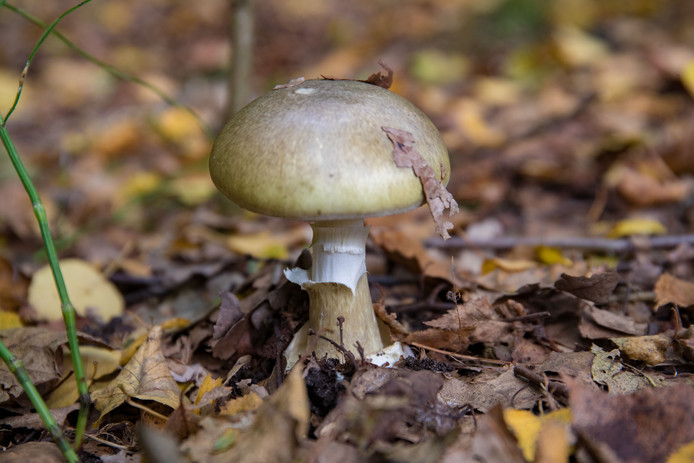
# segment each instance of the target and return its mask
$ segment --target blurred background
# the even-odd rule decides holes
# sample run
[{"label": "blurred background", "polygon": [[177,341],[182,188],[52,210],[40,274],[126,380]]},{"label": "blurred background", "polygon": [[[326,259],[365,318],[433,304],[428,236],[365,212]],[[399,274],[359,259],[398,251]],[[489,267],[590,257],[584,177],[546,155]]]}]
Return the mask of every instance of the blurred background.
[{"label": "blurred background", "polygon": [[[694,53],[694,3],[686,1],[622,0],[274,0],[254,1],[102,0],[89,3],[64,19],[57,29],[80,50],[122,72],[146,81],[184,105],[171,105],[150,89],[114,75],[51,35],[32,63],[18,107],[6,125],[44,200],[62,254],[82,257],[101,266],[113,265],[131,275],[151,275],[156,269],[155,259],[211,259],[229,252],[287,260],[311,239],[305,226],[246,214],[217,193],[208,176],[206,163],[213,136],[227,120],[230,64],[238,50],[233,38],[233,8],[250,3],[255,30],[246,102],[295,77],[365,78],[378,70],[380,59],[396,72],[392,90],[410,100],[428,114],[442,132],[454,167],[449,188],[464,209],[455,219],[457,234],[486,238],[498,236],[607,236],[619,221],[636,216],[660,224],[669,233],[691,233],[694,216],[692,205]],[[12,104],[23,65],[43,30],[28,15],[49,23],[75,3],[67,1],[14,0],[0,11],[0,110],[4,115]],[[0,256],[33,268],[40,243],[29,202],[6,156],[0,156]],[[433,236],[433,224],[418,212],[397,220],[418,240]],[[479,272],[479,262],[460,262],[461,271]]]}]

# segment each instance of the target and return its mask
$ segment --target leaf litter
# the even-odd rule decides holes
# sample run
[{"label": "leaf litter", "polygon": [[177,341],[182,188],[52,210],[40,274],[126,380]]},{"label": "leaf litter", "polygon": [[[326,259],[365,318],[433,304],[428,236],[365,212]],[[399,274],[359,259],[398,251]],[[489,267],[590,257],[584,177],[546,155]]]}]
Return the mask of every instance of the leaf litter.
[{"label": "leaf litter", "polygon": [[[366,75],[375,54],[386,56],[399,75],[394,80],[388,67],[365,80],[406,96],[435,120],[452,155],[448,197],[433,166],[424,166],[409,135],[389,128],[395,161],[413,170],[422,182],[438,234],[454,236],[449,248],[432,239],[431,219],[424,210],[373,220],[367,255],[375,309],[393,338],[409,343],[417,356],[388,369],[371,367],[355,351],[349,361],[308,357],[290,375],[281,374],[281,353],[306,317],[306,294],[283,278],[282,269],[301,257],[308,239],[304,227],[241,214],[215,196],[196,163],[208,152],[208,143],[179,111],[164,109],[137,91],[46,50],[44,70],[37,68],[35,92],[15,116],[13,132],[33,167],[56,235],[67,238],[61,257],[81,259],[118,288],[128,309],[108,322],[89,315],[105,309],[94,299],[78,322],[81,343],[95,348],[84,365],[97,409],[82,456],[86,459],[120,462],[171,454],[171,461],[499,461],[666,461],[694,440],[689,423],[694,352],[692,279],[694,275],[692,228],[691,48],[675,26],[692,14],[669,4],[662,15],[625,4],[608,14],[572,15],[593,2],[578,2],[528,18],[499,2],[481,12],[462,3],[402,3],[382,11],[374,1],[350,4],[337,23],[328,8],[302,9],[290,2],[269,2],[260,7],[258,21],[270,31],[257,43],[257,82],[287,81],[289,75]],[[0,187],[7,198],[1,223],[0,309],[11,316],[0,335],[27,365],[31,376],[68,433],[75,420],[75,393],[61,324],[38,319],[27,289],[40,267],[31,257],[40,243],[22,192],[3,174]],[[93,46],[167,85],[221,121],[221,108],[212,88],[222,84],[211,50],[225,50],[225,27],[211,26],[216,8],[184,4],[165,27],[178,31],[184,16],[190,29],[185,43],[170,43],[158,27],[141,27],[125,46],[116,30],[132,27],[125,10],[112,8],[98,18],[121,18],[104,28],[99,19],[81,26],[106,40]],[[30,461],[41,427],[19,385],[4,367],[0,371],[1,444]],[[437,49],[458,32],[445,28],[454,12],[476,31],[468,49]],[[536,30],[519,47],[503,47],[499,27],[508,19]],[[24,53],[10,46],[0,58],[0,76],[22,66]],[[570,246],[571,237],[623,238],[619,247]],[[31,32],[12,20],[0,27],[4,44]],[[146,21],[160,7],[141,1],[128,13]],[[469,236],[485,246],[456,249],[455,241]],[[648,237],[665,233],[672,246],[650,246]],[[512,242],[503,248],[487,247],[496,236]],[[567,16],[584,18],[579,30],[567,24]],[[566,238],[560,246],[543,246],[558,237]],[[541,245],[528,245],[514,238],[531,238]],[[46,128],[39,138],[28,127]],[[65,134],[64,126],[86,128]],[[446,216],[460,203],[462,213]]]}]

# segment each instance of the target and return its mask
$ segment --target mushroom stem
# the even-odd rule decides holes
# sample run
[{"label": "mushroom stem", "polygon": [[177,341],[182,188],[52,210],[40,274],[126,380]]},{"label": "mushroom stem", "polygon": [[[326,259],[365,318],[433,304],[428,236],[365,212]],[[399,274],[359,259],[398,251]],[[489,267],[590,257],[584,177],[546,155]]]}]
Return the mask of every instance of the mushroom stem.
[{"label": "mushroom stem", "polygon": [[[344,317],[342,344],[344,348],[356,352],[356,342],[360,343],[367,355],[383,349],[383,344],[373,308],[366,275],[365,248],[369,227],[365,226],[362,219],[357,220],[322,221],[312,224],[314,235],[312,245],[313,264],[311,270],[292,269],[284,271],[289,280],[302,286],[309,294],[310,301],[309,320],[307,327],[332,340],[339,345],[341,341],[337,317]],[[317,344],[315,350],[317,356],[339,357],[338,350],[330,343],[321,339]],[[307,330],[302,329],[296,337],[305,337]],[[296,339],[297,346],[304,345],[304,339]]]},{"label": "mushroom stem", "polygon": [[352,292],[356,292],[357,284],[362,274],[366,273],[365,258],[365,245],[369,230],[361,218],[356,220],[326,221],[312,223],[313,234],[312,251],[313,264],[310,273],[310,279],[315,282],[321,282],[340,283],[350,288]]}]

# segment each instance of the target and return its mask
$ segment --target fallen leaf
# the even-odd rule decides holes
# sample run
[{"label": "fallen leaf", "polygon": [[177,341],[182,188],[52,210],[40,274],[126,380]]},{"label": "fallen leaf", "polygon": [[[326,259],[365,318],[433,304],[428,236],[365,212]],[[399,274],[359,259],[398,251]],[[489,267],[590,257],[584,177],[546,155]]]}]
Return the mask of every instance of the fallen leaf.
[{"label": "fallen leaf", "polygon": [[608,236],[611,238],[619,238],[637,235],[661,235],[666,233],[668,229],[658,221],[654,219],[644,218],[634,218],[630,219],[626,219],[619,222],[613,227]]},{"label": "fallen leaf", "polygon": [[642,361],[649,365],[654,366],[664,363],[666,360],[666,353],[672,342],[671,338],[662,334],[658,335],[614,338],[610,340],[617,345],[622,353],[633,360]]},{"label": "fallen leaf", "polygon": [[592,377],[594,381],[607,387],[611,393],[629,393],[650,385],[650,383],[642,375],[638,375],[624,369],[624,366],[621,360],[621,352],[617,349],[608,352],[593,344],[591,351],[595,355],[591,369]]},{"label": "fallen leaf", "polygon": [[391,87],[393,80],[393,70],[382,61],[379,59],[378,63],[383,69],[386,73],[384,74],[379,71],[371,75],[365,80],[363,82],[378,86],[387,89]]},{"label": "fallen leaf", "polygon": [[681,446],[673,453],[667,459],[666,463],[694,463],[694,442],[690,442]]},{"label": "fallen leaf", "polygon": [[[506,408],[503,412],[505,421],[516,438],[525,458],[529,461],[535,461],[536,450],[538,442],[542,437],[542,433],[554,424],[560,424],[564,429],[565,435],[572,418],[570,410],[565,408],[553,411],[544,415],[537,416],[530,411]],[[568,446],[562,449],[568,454]],[[552,460],[555,461],[566,461],[564,460]]]},{"label": "fallen leaf", "polygon": [[619,282],[620,278],[618,272],[605,272],[591,275],[590,277],[580,276],[573,276],[565,274],[561,275],[560,279],[555,282],[554,287],[562,291],[565,291],[577,297],[601,304],[607,303],[614,290]]},{"label": "fallen leaf", "polygon": [[5,450],[2,455],[2,459],[3,463],[63,463],[65,459],[59,448],[54,443],[48,442],[27,442],[22,444],[15,446]]},{"label": "fallen leaf", "polygon": [[537,259],[544,264],[549,265],[561,265],[567,267],[573,266],[573,261],[565,256],[560,248],[553,247],[547,246],[538,246],[535,250],[535,254]]},{"label": "fallen leaf", "polygon": [[268,462],[287,463],[294,461],[299,448],[298,444],[301,438],[305,438],[308,431],[310,414],[307,392],[301,369],[295,367],[278,390],[266,400],[264,404],[258,409],[252,425],[248,430],[240,433],[236,438],[236,443],[227,452],[222,453],[226,461],[232,461],[242,463],[264,463]]},{"label": "fallen leaf", "polygon": [[445,240],[450,238],[448,231],[453,228],[453,224],[443,218],[445,210],[449,211],[449,217],[459,212],[458,204],[453,197],[445,188],[440,178],[437,177],[434,171],[422,157],[414,146],[415,141],[411,133],[395,128],[381,127],[393,144],[393,158],[396,165],[402,168],[411,167],[416,175],[421,181],[426,200],[435,223],[437,233]]},{"label": "fallen leaf", "polygon": [[575,382],[570,382],[570,407],[574,415],[573,425],[583,439],[587,439],[592,445],[605,444],[625,463],[663,462],[674,450],[687,443],[694,441],[694,388],[681,384],[670,387],[665,391],[661,388],[647,388],[631,394],[609,394],[589,389]]},{"label": "fallen leaf", "polygon": [[168,368],[164,357],[161,351],[161,339],[163,332],[161,326],[156,326],[150,330],[146,341],[123,368],[119,375],[104,388],[91,394],[95,407],[100,413],[100,420],[108,413],[121,405],[131,398],[146,401],[154,401],[165,405],[173,409],[178,408],[180,391]]},{"label": "fallen leaf", "polygon": [[[60,376],[57,362],[58,352],[61,346],[68,342],[64,332],[51,331],[44,328],[32,327],[26,327],[0,331],[0,339],[7,348],[19,359],[23,362],[30,379],[34,385],[39,386],[48,382],[58,380]],[[10,397],[17,398],[23,393],[23,389],[12,373],[8,369],[3,361],[0,365],[0,384],[2,388],[0,392],[0,403],[7,401]]]},{"label": "fallen leaf", "polygon": [[657,303],[655,308],[659,307],[666,304],[671,303],[683,308],[694,305],[694,283],[677,278],[667,273],[663,273],[658,279],[654,289],[656,296]]},{"label": "fallen leaf", "polygon": [[[122,296],[115,286],[106,279],[98,270],[88,263],[79,259],[65,259],[60,261],[60,265],[68,292],[77,314],[85,317],[89,315],[95,316],[106,322],[121,315],[124,310],[124,301]],[[40,318],[53,321],[63,319],[61,305],[55,285],[50,267],[45,265],[35,272],[29,288],[29,302],[36,310]]]},{"label": "fallen leaf", "polygon": [[481,267],[481,273],[486,274],[498,269],[508,272],[516,273],[517,272],[522,272],[537,267],[537,264],[533,261],[521,259],[509,259],[497,257],[492,257],[494,258],[485,259]]}]

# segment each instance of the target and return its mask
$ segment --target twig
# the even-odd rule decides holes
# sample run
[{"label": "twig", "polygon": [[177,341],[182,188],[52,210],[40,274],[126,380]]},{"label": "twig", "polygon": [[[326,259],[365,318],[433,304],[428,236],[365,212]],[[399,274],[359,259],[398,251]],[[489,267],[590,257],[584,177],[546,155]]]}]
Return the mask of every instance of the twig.
[{"label": "twig", "polygon": [[232,27],[232,61],[228,92],[227,116],[230,117],[248,103],[253,52],[254,30],[253,0],[231,0],[232,15],[231,19]]},{"label": "twig", "polygon": [[486,363],[497,365],[507,365],[511,362],[509,362],[493,359],[484,358],[460,354],[453,352],[439,349],[428,346],[420,343],[412,342],[411,345],[424,349],[446,355],[463,360]]},{"label": "twig", "polygon": [[520,365],[514,365],[514,375],[527,381],[531,384],[546,391],[554,396],[564,403],[568,400],[569,394],[569,390],[565,384],[555,381],[550,380],[545,376],[540,374]]},{"label": "twig", "polygon": [[453,250],[464,249],[483,249],[500,250],[509,249],[519,246],[543,246],[589,250],[617,253],[624,253],[643,248],[673,248],[683,244],[694,245],[694,234],[687,234],[683,235],[671,235],[640,238],[636,241],[626,238],[616,239],[580,237],[560,237],[554,238],[532,237],[504,237],[488,239],[468,239],[456,236],[445,242],[437,239],[431,239],[424,242],[427,246]]}]

